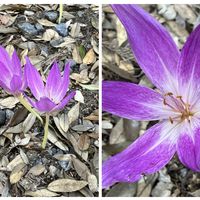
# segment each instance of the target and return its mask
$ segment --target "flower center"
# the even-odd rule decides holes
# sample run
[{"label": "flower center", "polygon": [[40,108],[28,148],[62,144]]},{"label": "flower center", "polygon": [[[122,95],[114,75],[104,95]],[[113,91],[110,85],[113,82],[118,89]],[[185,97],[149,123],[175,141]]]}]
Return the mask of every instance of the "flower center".
[{"label": "flower center", "polygon": [[191,118],[194,114],[195,113],[191,112],[191,105],[188,103],[183,101],[182,96],[175,96],[173,93],[169,92],[170,93],[166,93],[164,96],[163,104],[169,108],[175,113],[178,114],[176,117],[169,117],[169,121],[173,124],[173,123],[175,120],[178,121],[183,122],[181,121],[187,120],[189,123]]}]

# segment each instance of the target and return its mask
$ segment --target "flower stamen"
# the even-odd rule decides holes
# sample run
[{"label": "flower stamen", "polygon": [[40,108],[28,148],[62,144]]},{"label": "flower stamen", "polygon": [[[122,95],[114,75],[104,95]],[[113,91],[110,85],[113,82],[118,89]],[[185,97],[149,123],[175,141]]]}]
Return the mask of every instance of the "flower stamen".
[{"label": "flower stamen", "polygon": [[178,112],[180,115],[176,117],[169,117],[169,121],[173,124],[174,121],[177,120],[181,122],[185,120],[187,120],[190,124],[190,119],[193,115],[192,111],[191,113],[191,108],[190,104],[184,102],[184,99],[183,101],[182,96],[176,96],[176,97],[170,92],[169,92],[164,95],[163,103],[166,107],[167,106],[172,109],[172,112]]}]

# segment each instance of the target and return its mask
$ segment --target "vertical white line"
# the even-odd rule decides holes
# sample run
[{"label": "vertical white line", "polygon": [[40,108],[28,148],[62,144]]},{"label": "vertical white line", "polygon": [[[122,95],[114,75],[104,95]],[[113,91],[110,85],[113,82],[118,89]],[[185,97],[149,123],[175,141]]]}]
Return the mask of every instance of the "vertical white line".
[{"label": "vertical white line", "polygon": [[99,0],[99,196],[102,197],[102,5],[101,0]]}]

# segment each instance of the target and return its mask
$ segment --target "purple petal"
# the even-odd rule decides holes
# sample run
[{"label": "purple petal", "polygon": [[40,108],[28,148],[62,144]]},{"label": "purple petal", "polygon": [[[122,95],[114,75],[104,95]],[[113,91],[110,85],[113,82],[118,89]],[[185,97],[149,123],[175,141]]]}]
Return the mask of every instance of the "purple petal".
[{"label": "purple petal", "polygon": [[31,64],[29,59],[28,58],[27,56],[26,61],[25,68],[24,72],[25,70],[25,75],[28,86],[30,89],[32,93],[35,97],[35,98],[39,100],[39,99],[45,95],[44,90],[44,85],[41,77],[39,73],[35,67]]},{"label": "purple petal", "polygon": [[15,69],[11,61],[11,59],[7,51],[1,46],[0,47],[0,59],[1,61],[12,74],[15,70]]},{"label": "purple petal", "polygon": [[103,163],[103,170],[102,168],[103,175],[102,179],[104,188],[108,187],[112,185],[117,182],[134,182],[140,179],[143,174],[151,174],[156,172],[166,165],[173,156],[175,152],[175,144],[170,141],[168,137],[161,137],[162,132],[164,129],[163,124],[156,124],[145,133],[126,149],[120,153],[112,157]]},{"label": "purple petal", "polygon": [[16,51],[14,50],[12,57],[12,65],[14,68],[14,69],[13,73],[18,75],[21,76],[22,76],[22,72],[21,63]]},{"label": "purple petal", "polygon": [[61,82],[61,76],[59,68],[57,63],[55,62],[52,67],[52,68],[49,73],[46,83],[46,88],[45,86],[46,94],[48,97],[53,99],[56,98],[57,95],[56,94],[58,93],[58,89],[57,89]]},{"label": "purple petal", "polygon": [[60,103],[51,111],[53,112],[57,111],[62,110],[69,101],[75,96],[76,92],[74,91],[73,91],[67,95],[61,102],[62,103]]},{"label": "purple petal", "polygon": [[49,112],[57,105],[54,103],[49,99],[45,97],[43,98],[42,98],[38,101],[33,104],[34,103],[31,103],[35,108],[41,112]]},{"label": "purple petal", "polygon": [[173,40],[169,34],[162,25],[155,20],[151,15],[138,6],[134,5],[121,5],[117,4],[111,6],[123,24],[127,32],[130,44],[133,52],[138,63],[142,69],[155,86],[161,89],[165,88],[170,81],[172,75],[176,75],[177,71],[177,64],[179,56],[179,52]]},{"label": "purple petal", "polygon": [[194,80],[195,81],[199,81],[200,77],[200,36],[199,38],[200,32],[200,24],[190,35],[185,44],[181,52],[181,55],[178,66],[179,74],[179,76],[182,80],[182,84],[190,82]]},{"label": "purple petal", "polygon": [[[178,156],[181,162],[186,166],[195,171],[200,171],[200,150],[199,146],[200,136],[200,128],[199,128],[191,134],[187,134],[185,133],[181,134],[178,140],[177,146],[177,150]],[[193,136],[190,136],[194,134],[194,139]]]},{"label": "purple petal", "polygon": [[161,102],[162,104],[162,98],[160,94],[151,89],[131,83],[112,81],[103,81],[102,88],[102,106],[103,110],[118,116],[125,118],[137,120],[155,120],[160,119],[160,112],[155,106],[160,104]]},{"label": "purple petal", "polygon": [[0,61],[0,70],[1,74],[0,79],[4,84],[9,86],[10,85],[11,77],[10,71],[8,69],[5,65],[5,64]]},{"label": "purple petal", "polygon": [[10,89],[12,93],[12,94],[21,93],[22,91],[21,92],[22,88],[22,81],[20,76],[14,75],[10,83]]},{"label": "purple petal", "polygon": [[63,99],[67,92],[68,86],[69,88],[69,84],[70,78],[69,80],[70,68],[70,63],[67,63],[65,67],[63,77],[62,76],[62,81],[58,90],[57,91],[57,97],[54,99],[58,102],[59,102]]}]

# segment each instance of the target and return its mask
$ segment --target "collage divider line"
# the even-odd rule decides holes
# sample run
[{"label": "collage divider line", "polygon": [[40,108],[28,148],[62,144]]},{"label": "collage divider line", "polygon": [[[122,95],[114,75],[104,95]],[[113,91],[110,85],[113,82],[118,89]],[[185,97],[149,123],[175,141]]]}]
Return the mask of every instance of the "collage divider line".
[{"label": "collage divider line", "polygon": [[98,2],[99,8],[99,197],[102,197],[102,5],[100,1],[101,0],[99,0],[99,4]]}]

